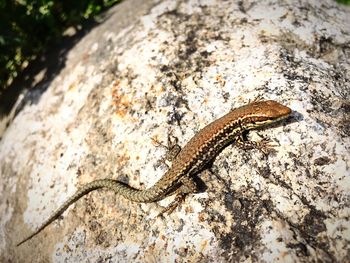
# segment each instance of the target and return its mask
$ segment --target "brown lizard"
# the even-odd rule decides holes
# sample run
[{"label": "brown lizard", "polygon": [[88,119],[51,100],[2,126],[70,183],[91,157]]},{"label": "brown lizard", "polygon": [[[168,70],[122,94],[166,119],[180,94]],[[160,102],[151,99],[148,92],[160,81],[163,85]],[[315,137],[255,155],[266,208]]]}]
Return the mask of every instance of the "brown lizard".
[{"label": "brown lizard", "polygon": [[197,187],[193,180],[193,176],[199,173],[223,148],[232,143],[236,143],[241,145],[250,144],[243,140],[243,134],[247,131],[254,129],[258,129],[275,123],[287,117],[291,114],[291,109],[275,101],[270,100],[266,101],[256,101],[233,110],[227,114],[211,123],[198,132],[179,152],[172,164],[172,167],[162,176],[160,180],[151,187],[145,190],[136,189],[124,183],[111,179],[102,179],[93,181],[83,186],[59,208],[34,232],[16,245],[18,246],[30,239],[36,235],[57,218],[72,204],[83,196],[96,189],[105,188],[112,190],[117,193],[132,201],[139,202],[155,202],[163,199],[168,196],[176,193],[177,196],[175,200],[165,211],[171,210],[175,207],[179,200],[183,199],[187,194],[195,192]]}]

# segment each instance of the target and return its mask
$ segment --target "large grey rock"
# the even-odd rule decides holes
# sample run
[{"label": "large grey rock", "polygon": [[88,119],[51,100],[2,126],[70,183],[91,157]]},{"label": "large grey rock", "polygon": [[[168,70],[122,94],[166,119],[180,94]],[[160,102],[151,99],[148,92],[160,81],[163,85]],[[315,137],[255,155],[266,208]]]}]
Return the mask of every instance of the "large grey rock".
[{"label": "large grey rock", "polygon": [[[125,1],[108,12],[109,18],[85,36],[69,53],[64,67],[42,93],[32,94],[37,102],[26,105],[18,114],[2,136],[0,144],[0,261],[5,262],[142,262],[178,261],[283,262],[350,262],[350,155],[349,123],[350,95],[350,9],[331,1],[169,1]],[[156,217],[160,209],[157,205],[133,203],[108,191],[96,191],[81,199],[63,214],[63,219],[56,221],[31,240],[19,247],[14,245],[38,226],[81,185],[98,178],[117,178],[128,181],[133,187],[146,188],[152,186],[167,169],[158,162],[166,151],[152,142],[152,138],[165,142],[170,129],[183,145],[202,127],[236,107],[259,97],[280,101],[294,110],[292,118],[281,125],[268,130],[250,133],[250,138],[260,140],[258,134],[273,140],[276,152],[267,156],[256,150],[246,151],[230,145],[215,160],[209,172],[201,176],[207,187],[206,191],[188,197],[181,207],[163,219]],[[164,207],[172,201],[170,197],[158,203]]]}]

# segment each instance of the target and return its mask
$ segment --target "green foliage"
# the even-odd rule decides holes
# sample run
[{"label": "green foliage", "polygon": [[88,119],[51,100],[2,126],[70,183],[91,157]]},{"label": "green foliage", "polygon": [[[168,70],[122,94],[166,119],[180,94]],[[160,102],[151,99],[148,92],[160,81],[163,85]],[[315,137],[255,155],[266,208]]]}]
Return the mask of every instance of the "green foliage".
[{"label": "green foliage", "polygon": [[342,4],[349,5],[350,5],[350,0],[336,0],[337,2]]},{"label": "green foliage", "polygon": [[76,27],[86,19],[92,18],[105,9],[119,0],[23,0],[0,0],[0,95],[7,86],[11,79],[15,78],[27,64],[37,56],[43,53],[50,45],[59,41],[63,33],[68,27],[72,26]]}]

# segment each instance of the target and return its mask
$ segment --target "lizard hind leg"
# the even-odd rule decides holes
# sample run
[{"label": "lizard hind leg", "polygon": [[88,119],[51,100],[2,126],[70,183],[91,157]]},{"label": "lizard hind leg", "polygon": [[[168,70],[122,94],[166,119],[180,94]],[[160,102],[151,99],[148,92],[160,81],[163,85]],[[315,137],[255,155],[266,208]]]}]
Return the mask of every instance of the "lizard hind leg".
[{"label": "lizard hind leg", "polygon": [[173,193],[171,193],[176,195],[174,200],[158,214],[158,217],[163,215],[165,213],[169,215],[170,214],[174,211],[177,206],[181,205],[181,203],[185,201],[186,197],[188,194],[197,192],[198,187],[192,177],[186,176],[181,179],[181,181],[182,185]]}]

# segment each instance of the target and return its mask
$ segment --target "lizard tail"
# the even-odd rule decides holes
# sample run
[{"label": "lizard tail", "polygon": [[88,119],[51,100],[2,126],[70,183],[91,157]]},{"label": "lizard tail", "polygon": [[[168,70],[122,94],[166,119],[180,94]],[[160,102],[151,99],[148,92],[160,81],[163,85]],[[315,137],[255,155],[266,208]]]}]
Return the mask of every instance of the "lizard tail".
[{"label": "lizard tail", "polygon": [[85,185],[81,188],[77,190],[77,192],[73,195],[46,220],[39,228],[16,245],[19,246],[25,242],[29,240],[40,232],[51,223],[55,220],[72,204],[78,200],[85,195],[94,190],[102,188],[106,188],[112,190],[117,193],[122,195],[128,199],[133,201],[140,202],[152,202],[157,200],[156,193],[153,193],[153,191],[148,192],[148,196],[144,191],[133,188],[126,184],[115,180],[109,179],[102,179],[100,180],[96,180],[89,183]]}]

